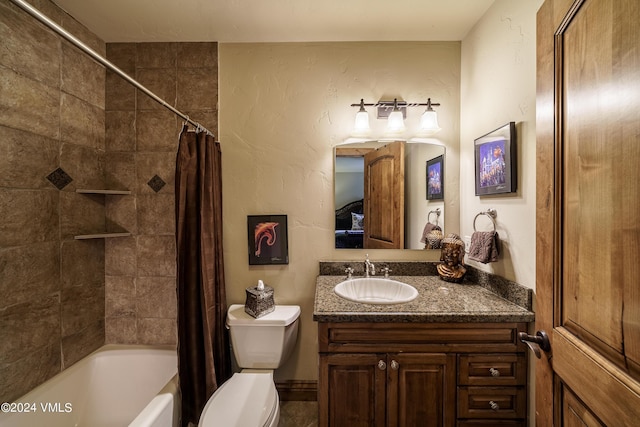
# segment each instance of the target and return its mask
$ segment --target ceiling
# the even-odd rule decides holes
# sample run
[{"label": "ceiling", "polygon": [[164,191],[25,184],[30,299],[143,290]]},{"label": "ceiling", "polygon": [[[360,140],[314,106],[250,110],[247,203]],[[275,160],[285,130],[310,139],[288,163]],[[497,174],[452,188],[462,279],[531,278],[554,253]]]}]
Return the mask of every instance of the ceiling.
[{"label": "ceiling", "polygon": [[342,41],[455,41],[463,38],[495,0],[244,0],[52,0],[106,42],[210,41],[227,42],[297,42]]}]

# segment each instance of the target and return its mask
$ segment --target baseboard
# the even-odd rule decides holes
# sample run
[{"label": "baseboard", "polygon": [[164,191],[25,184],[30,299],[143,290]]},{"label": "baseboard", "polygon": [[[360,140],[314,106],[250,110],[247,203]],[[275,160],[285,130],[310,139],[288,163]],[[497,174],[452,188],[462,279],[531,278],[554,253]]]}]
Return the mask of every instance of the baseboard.
[{"label": "baseboard", "polygon": [[288,380],[286,381],[277,381],[276,386],[280,400],[283,401],[317,401],[317,381],[293,380]]}]

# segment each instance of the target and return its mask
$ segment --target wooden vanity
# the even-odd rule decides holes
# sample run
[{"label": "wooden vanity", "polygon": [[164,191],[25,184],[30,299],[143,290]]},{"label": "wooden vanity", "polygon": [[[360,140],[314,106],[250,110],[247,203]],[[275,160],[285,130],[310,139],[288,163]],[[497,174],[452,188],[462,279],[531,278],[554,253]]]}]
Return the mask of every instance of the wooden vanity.
[{"label": "wooden vanity", "polygon": [[413,302],[391,305],[378,305],[355,303],[339,297],[333,291],[333,287],[345,278],[338,276],[319,276],[317,280],[314,319],[318,322],[319,358],[319,377],[318,394],[320,426],[402,426],[527,426],[527,346],[517,340],[518,331],[528,331],[528,323],[533,321],[533,313],[527,309],[500,297],[480,286],[472,284],[454,284],[443,282],[436,276],[402,276],[393,278],[416,287],[420,295]]}]

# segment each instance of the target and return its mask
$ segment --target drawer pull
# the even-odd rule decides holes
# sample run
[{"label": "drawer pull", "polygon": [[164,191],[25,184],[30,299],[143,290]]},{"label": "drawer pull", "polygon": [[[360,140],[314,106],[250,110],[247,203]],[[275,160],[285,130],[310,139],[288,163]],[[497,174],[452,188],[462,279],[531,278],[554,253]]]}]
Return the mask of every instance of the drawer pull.
[{"label": "drawer pull", "polygon": [[489,369],[489,371],[492,377],[498,377],[500,376],[500,372],[499,370],[492,367],[492,368]]},{"label": "drawer pull", "polygon": [[396,360],[392,360],[391,364],[391,368],[394,370],[398,370],[399,368],[399,364]]},{"label": "drawer pull", "polygon": [[386,368],[386,362],[382,360],[379,360],[378,364],[377,365],[380,370],[385,370]]},{"label": "drawer pull", "polygon": [[499,405],[495,402],[493,401],[489,401],[489,405],[492,410],[494,411],[498,411],[500,409]]}]

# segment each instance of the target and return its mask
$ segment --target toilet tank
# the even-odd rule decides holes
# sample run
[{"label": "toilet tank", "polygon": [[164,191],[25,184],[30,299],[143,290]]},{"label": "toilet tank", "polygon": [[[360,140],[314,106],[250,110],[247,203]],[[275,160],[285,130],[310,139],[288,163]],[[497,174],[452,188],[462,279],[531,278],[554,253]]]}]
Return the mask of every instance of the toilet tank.
[{"label": "toilet tank", "polygon": [[275,369],[281,366],[289,357],[295,345],[297,339],[300,310],[300,306],[290,305],[276,305],[274,311],[256,319],[244,311],[244,305],[237,304],[229,306],[226,323],[229,329],[232,347],[238,366],[244,369]]}]

